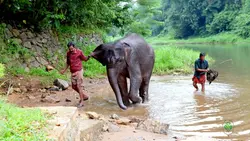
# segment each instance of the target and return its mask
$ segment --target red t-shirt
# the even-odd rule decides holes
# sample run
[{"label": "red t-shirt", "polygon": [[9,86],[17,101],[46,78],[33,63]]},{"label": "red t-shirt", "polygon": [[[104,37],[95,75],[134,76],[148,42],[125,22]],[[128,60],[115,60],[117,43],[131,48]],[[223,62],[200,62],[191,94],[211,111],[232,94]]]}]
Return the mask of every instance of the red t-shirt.
[{"label": "red t-shirt", "polygon": [[77,49],[73,52],[68,51],[67,54],[67,63],[70,67],[71,74],[72,73],[73,73],[77,71],[80,71],[82,68],[82,61],[86,61],[87,59],[86,55],[85,57],[82,51],[78,49]]}]

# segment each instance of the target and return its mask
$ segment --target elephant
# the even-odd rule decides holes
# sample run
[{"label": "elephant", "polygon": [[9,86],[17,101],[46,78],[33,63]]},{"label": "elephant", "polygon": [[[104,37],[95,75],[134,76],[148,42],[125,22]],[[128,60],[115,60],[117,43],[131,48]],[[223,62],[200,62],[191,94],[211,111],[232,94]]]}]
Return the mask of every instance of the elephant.
[{"label": "elephant", "polygon": [[[148,102],[149,98],[148,99],[148,94],[149,84],[153,69],[155,60],[155,56],[154,49],[140,36],[134,33],[129,34],[123,38],[111,43],[102,44],[95,48],[93,52],[89,55],[98,61],[104,66],[106,66],[106,69],[109,82],[115,94],[116,98],[118,104],[121,109],[126,110],[129,105],[131,104],[130,101],[134,104]],[[128,90],[127,77],[130,81],[129,92]]]}]

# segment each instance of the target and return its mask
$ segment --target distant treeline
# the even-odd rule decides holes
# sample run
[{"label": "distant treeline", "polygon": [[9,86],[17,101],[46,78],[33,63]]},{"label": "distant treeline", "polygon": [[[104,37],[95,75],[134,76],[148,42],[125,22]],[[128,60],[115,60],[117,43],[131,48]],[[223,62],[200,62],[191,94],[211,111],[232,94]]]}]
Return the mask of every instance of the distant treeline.
[{"label": "distant treeline", "polygon": [[131,32],[135,32],[147,36],[167,35],[173,38],[187,38],[191,36],[207,36],[217,34],[223,32],[231,32],[247,39],[250,35],[250,0],[160,0],[79,0],[0,0],[0,22],[4,22],[16,26],[33,26],[35,29],[40,30],[44,28],[53,28],[59,30],[64,26],[91,29],[101,29],[113,36],[122,35]]},{"label": "distant treeline", "polygon": [[174,38],[186,38],[192,36],[204,36],[216,34],[223,32],[231,32],[236,34],[244,38],[248,38],[250,35],[250,0],[162,0],[162,5],[160,9],[161,13],[162,14],[154,15],[155,20],[165,23],[153,29],[153,35],[157,35],[160,34],[172,36]]},{"label": "distant treeline", "polygon": [[41,30],[45,28],[53,28],[59,30],[66,26],[71,27],[86,29],[92,29],[90,30],[100,29],[105,31],[111,35],[115,36],[119,34],[125,34],[129,32],[135,32],[139,33],[143,35],[151,35],[151,30],[149,25],[143,23],[148,23],[146,19],[152,19],[152,12],[156,2],[149,0],[136,0],[138,1],[130,0],[0,0],[0,22],[10,24],[17,27],[33,27],[37,30]]}]

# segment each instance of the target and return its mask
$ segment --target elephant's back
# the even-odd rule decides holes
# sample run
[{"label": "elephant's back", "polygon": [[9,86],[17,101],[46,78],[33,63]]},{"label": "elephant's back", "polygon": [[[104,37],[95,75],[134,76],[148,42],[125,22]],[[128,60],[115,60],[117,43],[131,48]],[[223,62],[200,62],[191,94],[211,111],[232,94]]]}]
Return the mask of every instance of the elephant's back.
[{"label": "elephant's back", "polygon": [[154,62],[155,57],[153,48],[140,36],[134,33],[128,35],[121,40],[121,42],[125,42],[125,43],[129,44],[133,51],[133,55],[137,56],[134,59],[138,61],[141,65],[146,64],[153,64]]},{"label": "elephant's back", "polygon": [[141,51],[146,51],[143,53],[151,54],[153,52],[153,48],[139,35],[134,33],[130,34],[129,34],[122,39],[121,38],[120,42],[124,42],[130,45],[130,47],[131,47],[136,50]]}]

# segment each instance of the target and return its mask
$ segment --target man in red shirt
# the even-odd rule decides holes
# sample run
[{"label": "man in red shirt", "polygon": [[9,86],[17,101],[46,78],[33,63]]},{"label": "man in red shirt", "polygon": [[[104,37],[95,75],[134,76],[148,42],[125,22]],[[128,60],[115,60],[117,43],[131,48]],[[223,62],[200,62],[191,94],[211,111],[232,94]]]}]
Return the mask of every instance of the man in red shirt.
[{"label": "man in red shirt", "polygon": [[79,106],[77,107],[83,107],[84,105],[84,101],[89,99],[88,98],[88,97],[84,92],[82,88],[83,80],[83,72],[82,61],[88,61],[90,57],[91,56],[86,57],[81,50],[76,48],[74,44],[75,43],[69,42],[67,45],[69,50],[67,53],[67,57],[66,68],[61,71],[61,74],[64,74],[66,70],[70,67],[71,77],[72,84],[72,88],[79,93],[80,99]]}]

